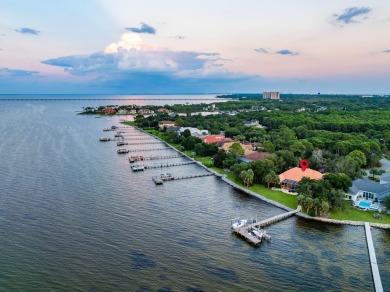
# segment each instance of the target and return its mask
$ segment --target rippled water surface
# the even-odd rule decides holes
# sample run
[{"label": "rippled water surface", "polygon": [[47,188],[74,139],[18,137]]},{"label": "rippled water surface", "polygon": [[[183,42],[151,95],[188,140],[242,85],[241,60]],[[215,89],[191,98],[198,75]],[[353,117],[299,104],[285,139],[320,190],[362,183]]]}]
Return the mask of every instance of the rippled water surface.
[{"label": "rippled water surface", "polygon": [[[169,182],[156,187],[150,177],[167,171],[175,175],[205,173],[204,169],[194,164],[166,169],[152,169],[136,173],[131,172],[125,155],[117,155],[115,142],[101,143],[97,139],[105,134],[113,136],[113,132],[103,134],[102,129],[118,122],[115,118],[96,119],[92,116],[75,115],[75,111],[93,102],[62,101],[54,102],[4,102],[0,103],[0,260],[0,290],[11,291],[289,291],[372,291],[373,285],[363,228],[317,224],[294,218],[269,226],[267,230],[273,241],[254,248],[230,232],[230,219],[238,216],[262,219],[284,212],[259,200],[236,191],[215,177],[209,177]],[[390,289],[390,236],[388,232],[374,229],[373,234],[383,285]],[[172,149],[153,152],[139,152],[146,156],[175,154]],[[157,148],[159,144],[147,145],[128,145],[128,149]],[[173,158],[170,162],[186,161],[184,158]],[[157,161],[144,161],[153,165]]]}]

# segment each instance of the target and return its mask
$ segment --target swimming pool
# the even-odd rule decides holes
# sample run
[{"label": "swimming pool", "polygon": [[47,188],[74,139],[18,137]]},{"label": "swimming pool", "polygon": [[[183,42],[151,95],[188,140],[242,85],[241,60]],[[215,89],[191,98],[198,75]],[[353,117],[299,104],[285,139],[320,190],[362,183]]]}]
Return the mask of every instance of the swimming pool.
[{"label": "swimming pool", "polygon": [[369,201],[359,201],[358,204],[359,207],[364,208],[370,208],[371,206],[371,202]]}]

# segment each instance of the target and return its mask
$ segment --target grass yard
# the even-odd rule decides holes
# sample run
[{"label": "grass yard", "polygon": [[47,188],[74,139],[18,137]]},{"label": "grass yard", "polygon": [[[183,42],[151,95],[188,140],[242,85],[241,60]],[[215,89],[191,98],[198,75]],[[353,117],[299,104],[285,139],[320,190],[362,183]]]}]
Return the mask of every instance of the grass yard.
[{"label": "grass yard", "polygon": [[[254,185],[248,188],[248,189],[257,193],[267,198],[282,204],[293,209],[297,209],[297,205],[296,196],[286,194],[280,191],[276,191],[269,189],[266,187],[262,185],[258,184],[254,184]],[[221,169],[214,167],[210,168],[217,172],[222,174],[226,174],[228,179],[232,181],[241,186],[243,186],[242,182],[236,179],[233,173],[225,171]]]},{"label": "grass yard", "polygon": [[[329,216],[330,219],[346,220],[355,221],[372,222],[377,223],[381,223],[390,224],[390,215],[384,214],[379,214],[378,212],[372,211],[367,210],[367,211],[360,210],[356,208],[351,206],[347,206],[344,211],[332,211]],[[374,213],[381,215],[384,219],[383,220],[375,219],[373,216]]]}]

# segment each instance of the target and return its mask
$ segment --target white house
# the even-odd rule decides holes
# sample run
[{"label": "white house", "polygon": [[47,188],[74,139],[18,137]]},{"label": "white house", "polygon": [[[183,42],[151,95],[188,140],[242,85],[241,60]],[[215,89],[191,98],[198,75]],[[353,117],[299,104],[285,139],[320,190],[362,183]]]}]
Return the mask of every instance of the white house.
[{"label": "white house", "polygon": [[365,209],[372,209],[376,210],[381,208],[380,203],[382,203],[385,197],[390,195],[390,183],[380,184],[372,181],[368,179],[355,179],[346,196],[346,199],[351,200],[355,206]]},{"label": "white house", "polygon": [[180,133],[184,132],[185,130],[189,130],[191,134],[191,136],[195,136],[200,137],[200,136],[209,135],[209,134],[208,130],[200,130],[196,128],[190,127],[181,127],[180,129]]}]

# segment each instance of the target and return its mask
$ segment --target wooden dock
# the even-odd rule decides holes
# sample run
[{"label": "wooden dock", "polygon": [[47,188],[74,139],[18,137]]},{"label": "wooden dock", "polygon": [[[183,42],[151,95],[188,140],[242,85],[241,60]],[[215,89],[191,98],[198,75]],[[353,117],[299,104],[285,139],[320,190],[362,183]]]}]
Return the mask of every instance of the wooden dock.
[{"label": "wooden dock", "polygon": [[[172,149],[171,147],[160,147],[162,148],[158,148],[142,149],[134,149],[128,151],[130,152],[136,152],[151,151],[163,150]],[[129,145],[127,144],[129,143],[125,142],[126,144],[124,145]]]},{"label": "wooden dock", "polygon": [[255,245],[259,245],[257,244],[261,243],[261,240],[249,233],[247,229],[243,228],[238,228],[240,229],[235,229],[233,230],[234,232],[242,237],[249,242]]},{"label": "wooden dock", "polygon": [[168,163],[162,164],[164,163],[152,165],[136,165],[132,166],[132,168],[136,166],[143,167],[145,169],[152,169],[159,168],[170,167],[181,166],[188,165],[196,163],[197,162],[191,161],[187,162],[175,163]]},{"label": "wooden dock", "polygon": [[257,245],[262,241],[250,233],[252,229],[256,229],[257,228],[266,226],[283,220],[292,216],[301,210],[301,206],[297,206],[299,207],[295,210],[277,215],[270,218],[246,225],[239,228],[236,228],[232,230],[234,232],[242,237],[243,237],[249,242],[255,245]]},{"label": "wooden dock", "polygon": [[247,226],[245,227],[252,229],[254,228],[267,226],[274,223],[281,221],[292,216],[301,210],[301,208],[299,205],[298,208],[295,210],[277,215],[267,219],[254,223],[250,224]]},{"label": "wooden dock", "polygon": [[140,156],[142,155],[134,156],[129,156],[129,158],[128,158],[130,163],[137,161],[151,160],[164,159],[176,158],[183,157],[182,153],[177,155],[173,155],[157,156]]},{"label": "wooden dock", "polygon": [[365,222],[365,229],[367,244],[369,256],[374,283],[375,291],[378,292],[383,292],[383,289],[379,272],[375,250],[372,239],[371,228],[369,223]]},{"label": "wooden dock", "polygon": [[126,145],[139,145],[154,144],[160,144],[163,142],[159,141],[155,141],[157,142],[139,142],[129,143]]},{"label": "wooden dock", "polygon": [[[168,181],[179,180],[195,178],[210,176],[212,176],[215,174],[211,173],[203,173],[201,174],[197,174],[185,176],[174,177],[169,174],[161,174],[160,176],[152,177],[153,181],[157,184],[163,184],[163,182]],[[160,183],[157,183],[158,182]]]}]

